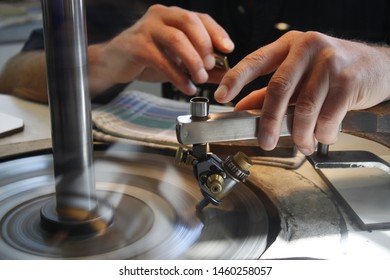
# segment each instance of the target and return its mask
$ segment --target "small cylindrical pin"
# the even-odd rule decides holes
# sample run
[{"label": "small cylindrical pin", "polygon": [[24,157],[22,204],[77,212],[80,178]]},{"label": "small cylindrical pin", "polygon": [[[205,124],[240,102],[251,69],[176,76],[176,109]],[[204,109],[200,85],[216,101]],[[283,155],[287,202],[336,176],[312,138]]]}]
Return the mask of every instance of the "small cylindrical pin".
[{"label": "small cylindrical pin", "polygon": [[329,146],[328,144],[324,144],[319,142],[317,146],[317,155],[321,157],[326,158],[328,156]]},{"label": "small cylindrical pin", "polygon": [[209,102],[208,98],[202,97],[195,97],[190,100],[191,109],[190,107],[192,117],[199,118],[207,118],[209,114]]}]

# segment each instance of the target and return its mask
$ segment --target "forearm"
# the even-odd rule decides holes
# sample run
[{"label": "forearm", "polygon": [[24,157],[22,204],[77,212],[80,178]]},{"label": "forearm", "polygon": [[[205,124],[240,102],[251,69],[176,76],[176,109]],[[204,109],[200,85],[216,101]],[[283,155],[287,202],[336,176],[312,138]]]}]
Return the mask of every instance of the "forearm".
[{"label": "forearm", "polygon": [[[154,5],[148,11],[138,22],[113,38],[105,43],[88,46],[89,85],[91,97],[93,98],[116,85],[122,85],[137,80],[153,82],[164,82],[169,81],[185,94],[192,95],[196,93],[195,83],[200,84],[212,81],[218,82],[221,77],[221,73],[210,78],[208,71],[213,72],[215,61],[213,54],[215,48],[218,52],[229,53],[234,49],[234,45],[225,30],[220,26],[209,16],[184,10],[177,7],[167,7],[160,5]],[[12,59],[5,70],[2,79],[0,90],[23,97],[41,101],[47,101],[45,58],[43,51],[21,53]]]},{"label": "forearm", "polygon": [[46,103],[48,99],[47,94],[46,71],[45,55],[43,51],[32,51],[30,52],[22,52],[10,59],[4,68],[0,76],[0,92],[2,93],[11,94],[23,98]]},{"label": "forearm", "polygon": [[[30,51],[26,52],[22,52],[11,58],[5,66],[0,76],[0,93],[11,94],[22,98],[40,102],[47,103],[48,99],[46,69],[46,61],[44,51]],[[90,46],[88,51],[90,86],[90,93],[92,98],[98,95],[105,90],[115,85],[115,82],[107,79],[107,69],[105,69],[105,65],[100,56],[100,45]]]}]

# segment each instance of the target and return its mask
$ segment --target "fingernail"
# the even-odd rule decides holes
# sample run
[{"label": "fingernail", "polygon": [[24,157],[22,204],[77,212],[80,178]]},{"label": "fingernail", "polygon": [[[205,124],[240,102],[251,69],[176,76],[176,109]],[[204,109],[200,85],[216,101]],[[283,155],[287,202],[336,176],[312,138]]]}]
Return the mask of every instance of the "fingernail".
[{"label": "fingernail", "polygon": [[260,134],[258,139],[259,145],[262,149],[267,150],[267,151],[270,150],[274,149],[276,145],[276,141],[274,137],[272,135],[268,134]]},{"label": "fingernail", "polygon": [[232,39],[227,38],[223,38],[225,39],[222,39],[222,45],[226,50],[231,51],[233,50],[235,46],[234,47],[234,43],[230,40]]},{"label": "fingernail", "polygon": [[214,98],[219,102],[223,102],[225,99],[227,95],[228,90],[226,86],[224,85],[220,85],[217,89],[214,94]]},{"label": "fingernail", "polygon": [[211,55],[207,55],[204,59],[204,64],[206,69],[212,69],[215,65],[215,58],[214,56],[210,54]]},{"label": "fingernail", "polygon": [[197,73],[197,82],[202,83],[206,82],[208,78],[208,74],[204,68],[201,68]]}]

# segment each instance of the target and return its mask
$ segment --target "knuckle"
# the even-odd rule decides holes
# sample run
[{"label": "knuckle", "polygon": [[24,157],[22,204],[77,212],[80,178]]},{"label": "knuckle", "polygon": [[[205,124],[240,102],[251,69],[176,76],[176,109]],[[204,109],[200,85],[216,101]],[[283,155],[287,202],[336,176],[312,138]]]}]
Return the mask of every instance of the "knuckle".
[{"label": "knuckle", "polygon": [[160,4],[155,4],[151,6],[150,6],[147,11],[147,13],[160,13],[164,11],[166,7]]},{"label": "knuckle", "polygon": [[326,67],[326,69],[330,69],[330,71],[337,71],[338,65],[340,65],[342,58],[332,47],[327,47],[323,49],[322,50],[319,55],[320,61],[319,63],[324,67]]},{"label": "knuckle", "polygon": [[229,70],[227,74],[227,78],[234,80],[235,78],[240,79],[243,75],[244,77],[245,71],[246,73],[246,68],[238,67],[233,67],[233,68]]},{"label": "knuckle", "polygon": [[225,75],[227,79],[232,82],[235,80],[238,80],[245,79],[248,74],[252,72],[252,67],[249,65],[245,63],[239,63],[234,67],[229,70]]},{"label": "knuckle", "polygon": [[182,13],[181,18],[182,22],[186,24],[194,25],[198,24],[200,20],[198,16],[195,12],[190,11],[186,11]]},{"label": "knuckle", "polygon": [[265,61],[267,61],[267,55],[263,48],[259,48],[259,49],[244,58],[244,61],[247,66],[252,69],[260,65],[264,64]]},{"label": "knuckle", "polygon": [[356,85],[359,80],[359,72],[351,70],[352,69],[345,69],[341,71],[338,76],[339,84],[343,86],[346,90],[352,90],[355,84]]},{"label": "knuckle", "polygon": [[273,126],[273,124],[276,124],[279,120],[278,116],[271,111],[265,110],[263,110],[261,114],[261,118],[263,123],[268,123],[269,126]]},{"label": "knuckle", "polygon": [[301,36],[303,32],[295,30],[291,30],[282,35],[279,39],[280,40],[284,41],[289,44],[294,41],[295,41],[296,38]]},{"label": "knuckle", "polygon": [[248,76],[251,72],[251,68],[249,67],[240,67],[243,65],[239,64],[229,70],[228,71],[224,76],[223,79],[223,83],[229,86],[229,88],[233,88],[239,85],[243,86],[246,82]]},{"label": "knuckle", "polygon": [[333,114],[332,113],[322,112],[321,113],[318,118],[318,122],[320,126],[332,126],[336,125],[336,122]]},{"label": "knuckle", "polygon": [[229,88],[233,88],[236,83],[236,81],[238,81],[241,74],[241,73],[238,69],[234,68],[232,68],[224,75],[223,80],[223,84],[224,84]]},{"label": "knuckle", "polygon": [[297,33],[298,34],[302,33],[296,30],[291,30],[287,32],[282,36],[285,37],[295,37]]},{"label": "knuckle", "polygon": [[299,118],[310,118],[314,116],[318,113],[318,109],[319,109],[314,99],[313,95],[309,94],[311,95],[306,95],[297,102],[295,106],[295,115]]},{"label": "knuckle", "polygon": [[231,73],[235,75],[237,75],[237,77],[248,77],[252,75],[254,74],[252,73],[262,74],[260,73],[259,72],[259,65],[262,65],[266,59],[265,53],[264,52],[262,48],[260,48],[255,52],[248,55],[240,62],[234,67],[232,69]]},{"label": "knuckle", "polygon": [[166,35],[167,41],[168,43],[174,46],[178,44],[183,40],[184,40],[184,35],[181,31],[175,30],[170,32],[169,31]]},{"label": "knuckle", "polygon": [[325,53],[329,50],[330,50],[329,55],[331,55],[327,58],[332,58],[332,57],[335,53],[331,51],[333,47],[331,42],[327,36],[321,33],[314,31],[307,31],[301,35],[299,39],[299,43],[297,44],[298,48],[297,48],[299,52],[306,55],[309,49],[310,50],[316,50],[314,51],[320,53],[320,58],[322,58],[324,51]]},{"label": "knuckle", "polygon": [[202,54],[202,56],[206,54],[214,52],[213,51],[213,49],[211,41],[206,37],[202,38],[204,39],[198,41],[197,43],[197,47],[199,50],[200,54]]},{"label": "knuckle", "polygon": [[203,20],[208,21],[214,21],[214,20],[209,14],[205,13],[197,13],[196,15]]},{"label": "knuckle", "polygon": [[285,95],[286,93],[291,91],[292,87],[292,82],[285,76],[287,75],[279,74],[275,74],[271,79],[268,85],[268,93],[276,97],[281,97]]},{"label": "knuckle", "polygon": [[314,47],[324,46],[328,44],[327,36],[319,32],[313,31],[308,31],[303,34],[302,39],[303,43],[310,46],[316,46]]}]

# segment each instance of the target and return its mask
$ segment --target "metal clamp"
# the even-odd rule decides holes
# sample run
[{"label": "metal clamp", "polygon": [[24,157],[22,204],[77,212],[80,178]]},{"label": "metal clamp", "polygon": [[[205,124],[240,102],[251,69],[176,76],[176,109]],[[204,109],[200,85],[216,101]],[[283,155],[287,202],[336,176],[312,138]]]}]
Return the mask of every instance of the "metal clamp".
[{"label": "metal clamp", "polygon": [[[195,141],[191,150],[180,147],[177,151],[176,158],[176,163],[182,163],[193,166],[194,175],[197,179],[202,194],[204,198],[198,203],[197,208],[198,212],[210,203],[216,205],[220,205],[222,199],[228,195],[238,183],[245,181],[249,175],[249,170],[252,165],[251,159],[243,153],[237,152],[234,156],[230,155],[224,160],[220,159],[217,155],[208,152],[208,142]],[[207,98],[199,97],[191,99],[191,122],[201,124],[208,120],[209,116],[209,103]]]},{"label": "metal clamp", "polygon": [[[206,202],[201,203],[201,207],[211,202],[217,205],[230,189],[229,184],[223,183],[226,177],[225,173],[231,175],[230,178],[234,181],[244,181],[249,174],[250,158],[243,156],[245,163],[245,168],[237,164],[244,171],[245,177],[235,177],[233,173],[226,172],[229,168],[227,163],[221,160],[217,156],[207,153],[207,143],[256,139],[258,134],[257,128],[261,117],[261,112],[257,110],[234,112],[228,112],[208,114],[208,98],[198,97],[191,100],[191,115],[178,116],[177,120],[176,131],[178,141],[184,145],[193,145],[192,151],[181,151],[180,161],[192,164]],[[365,151],[345,151],[329,152],[329,146],[319,143],[316,153],[307,157],[309,161],[316,169],[325,168],[378,168],[390,174],[390,164],[373,154]],[[390,130],[389,121],[389,108],[390,102],[385,102],[381,107],[363,111],[357,111],[348,113],[340,127],[340,131],[345,131],[352,134],[365,132],[376,133],[389,137]],[[294,111],[294,107],[289,107],[283,119],[280,136],[291,136]],[[369,122],[361,123],[368,118]],[[222,188],[221,194],[216,192]],[[226,184],[226,192],[223,185]]]},{"label": "metal clamp", "polygon": [[317,148],[317,152],[307,157],[308,161],[312,164],[314,168],[319,169],[342,168],[374,168],[379,169],[385,172],[390,175],[390,164],[371,152],[363,151],[328,151],[329,147],[330,146],[319,143]]}]

